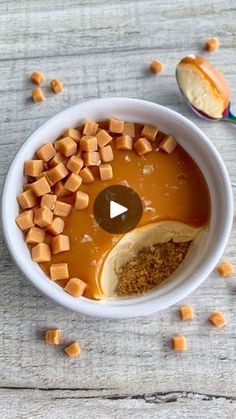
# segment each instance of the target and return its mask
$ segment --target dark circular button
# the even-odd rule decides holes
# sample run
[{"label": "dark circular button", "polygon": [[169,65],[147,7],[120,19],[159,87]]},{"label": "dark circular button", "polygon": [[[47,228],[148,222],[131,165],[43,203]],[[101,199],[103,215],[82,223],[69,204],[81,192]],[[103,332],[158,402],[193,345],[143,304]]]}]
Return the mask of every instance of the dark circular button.
[{"label": "dark circular button", "polygon": [[108,187],[101,191],[96,198],[94,203],[93,210],[94,216],[99,226],[106,231],[113,234],[123,234],[133,229],[139,222],[142,216],[143,210],[142,202],[137,193],[132,189],[126,186],[120,185],[115,185]]}]

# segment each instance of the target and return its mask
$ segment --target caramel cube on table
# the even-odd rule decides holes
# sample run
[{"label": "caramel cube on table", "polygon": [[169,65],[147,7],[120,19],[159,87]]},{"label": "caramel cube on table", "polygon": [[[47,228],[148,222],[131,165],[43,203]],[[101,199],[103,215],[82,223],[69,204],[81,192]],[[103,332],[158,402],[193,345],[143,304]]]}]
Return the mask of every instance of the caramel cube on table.
[{"label": "caramel cube on table", "polygon": [[80,150],[88,152],[97,151],[98,147],[97,141],[97,137],[93,136],[83,136],[80,140]]},{"label": "caramel cube on table", "polygon": [[216,37],[215,37],[208,39],[207,42],[206,42],[204,47],[206,51],[211,52],[215,52],[218,48],[220,43],[218,38]]},{"label": "caramel cube on table", "polygon": [[131,136],[127,135],[125,135],[118,137],[116,140],[116,148],[120,150],[132,150],[133,148],[133,138]]},{"label": "caramel cube on table", "polygon": [[43,243],[45,238],[45,230],[42,229],[37,227],[31,227],[27,233],[25,239],[26,243],[29,244],[34,244]]},{"label": "caramel cube on table", "polygon": [[35,84],[39,85],[42,84],[45,79],[45,77],[43,73],[39,71],[34,71],[31,75],[31,81]]},{"label": "caramel cube on table", "polygon": [[148,139],[144,138],[139,138],[134,144],[134,148],[137,154],[141,156],[142,155],[144,155],[152,151],[152,146]]},{"label": "caramel cube on table", "polygon": [[41,227],[45,227],[53,222],[53,214],[51,210],[47,207],[43,206],[45,207],[41,207],[35,210],[34,222]]},{"label": "caramel cube on table", "polygon": [[82,159],[76,155],[74,155],[70,157],[67,163],[67,169],[68,169],[75,174],[78,174],[82,168],[84,163]]},{"label": "caramel cube on table", "polygon": [[83,210],[87,208],[89,204],[89,195],[86,193],[81,191],[77,191],[76,193],[75,202],[75,209],[79,210]]},{"label": "caramel cube on table", "polygon": [[45,176],[42,176],[42,177],[31,184],[31,188],[35,195],[39,197],[46,194],[50,192],[51,190],[50,186]]},{"label": "caramel cube on table", "polygon": [[87,285],[86,283],[78,278],[71,278],[68,282],[64,289],[66,291],[70,294],[75,297],[79,297],[82,296]]},{"label": "caramel cube on table", "polygon": [[87,166],[97,166],[101,164],[101,156],[99,152],[95,151],[93,152],[87,152],[83,153],[83,157],[84,165]]},{"label": "caramel cube on table", "polygon": [[26,176],[30,176],[34,177],[38,176],[42,171],[43,173],[43,160],[26,160],[24,163],[24,173]]},{"label": "caramel cube on table", "polygon": [[154,60],[153,60],[150,66],[150,70],[153,74],[157,74],[161,73],[164,69],[165,66],[164,65],[162,62],[156,59]]},{"label": "caramel cube on table", "polygon": [[124,122],[123,134],[124,136],[126,135],[132,137],[136,136],[135,135],[135,124],[131,122]]},{"label": "caramel cube on table", "polygon": [[232,264],[228,262],[225,262],[218,265],[217,269],[221,277],[223,277],[223,278],[231,276],[234,272],[235,271],[233,266]]},{"label": "caramel cube on table", "polygon": [[57,200],[55,206],[54,211],[54,215],[61,217],[67,217],[69,214],[71,210],[72,206],[70,204],[58,201]]},{"label": "caramel cube on table", "polygon": [[100,154],[102,162],[106,163],[112,161],[114,158],[113,151],[110,145],[108,145],[100,149]]},{"label": "caramel cube on table", "polygon": [[65,160],[65,156],[64,156],[58,151],[57,151],[55,156],[48,162],[48,166],[51,167],[57,166],[57,165]]},{"label": "caramel cube on table", "polygon": [[40,243],[38,244],[32,248],[31,254],[32,256],[32,260],[35,262],[46,262],[51,260],[51,253],[49,245],[45,243]]},{"label": "caramel cube on table", "polygon": [[28,189],[28,190],[21,193],[17,195],[17,200],[22,209],[28,209],[34,207],[37,203],[37,199],[34,193],[31,189]]},{"label": "caramel cube on table", "polygon": [[156,136],[158,132],[158,128],[156,126],[150,125],[149,124],[144,126],[141,133],[141,137],[142,137],[146,138],[152,142],[154,142],[156,138]]},{"label": "caramel cube on table", "polygon": [[81,351],[81,349],[78,343],[78,342],[74,341],[76,342],[73,342],[69,345],[64,348],[65,353],[70,357],[75,357],[79,355]]},{"label": "caramel cube on table", "polygon": [[63,91],[63,86],[62,82],[58,79],[53,79],[50,83],[51,89],[53,92],[57,94]]},{"label": "caramel cube on table", "polygon": [[37,87],[39,88],[34,88],[32,91],[32,99],[35,103],[43,101],[46,99],[41,88]]},{"label": "caramel cube on table", "polygon": [[61,337],[62,333],[60,329],[50,329],[46,331],[45,336],[45,340],[47,344],[58,345],[61,343]]},{"label": "caramel cube on table", "polygon": [[181,308],[179,309],[182,320],[193,320],[194,316],[194,314],[192,306],[181,306],[183,307],[179,307]]},{"label": "caramel cube on table", "polygon": [[66,189],[72,192],[75,192],[80,186],[82,182],[82,178],[80,176],[73,173],[71,173],[65,182],[64,186],[65,188]]},{"label": "caramel cube on table", "polygon": [[123,133],[124,125],[124,121],[116,119],[110,119],[109,122],[109,131],[116,134],[121,134]]},{"label": "caramel cube on table", "polygon": [[53,281],[55,281],[61,279],[68,279],[69,277],[68,264],[66,263],[55,263],[57,264],[52,264],[50,267],[50,276]]},{"label": "caramel cube on table", "polygon": [[57,182],[53,188],[53,192],[57,197],[61,197],[70,195],[72,193],[69,190],[64,187],[64,183],[62,181],[58,181],[60,182]]},{"label": "caramel cube on table", "polygon": [[26,230],[34,226],[35,225],[34,218],[34,212],[31,208],[30,210],[25,211],[20,214],[16,217],[16,222],[18,226],[21,230]]},{"label": "caramel cube on table", "polygon": [[111,180],[113,177],[113,173],[112,166],[108,163],[104,163],[99,166],[99,169],[100,177],[102,181]]},{"label": "caramel cube on table", "polygon": [[164,151],[168,154],[170,154],[174,151],[177,146],[177,143],[173,136],[166,136],[161,142],[159,145],[159,148]]},{"label": "caramel cube on table", "polygon": [[55,237],[52,238],[51,243],[52,253],[55,254],[70,250],[70,245],[69,236],[60,234]]},{"label": "caramel cube on table", "polygon": [[69,137],[65,137],[58,141],[58,151],[60,151],[64,156],[69,157],[77,153],[77,143]]},{"label": "caramel cube on table", "polygon": [[83,135],[94,136],[96,135],[98,128],[99,125],[94,121],[92,120],[87,120],[85,123],[83,131]]},{"label": "caramel cube on table", "polygon": [[96,136],[97,138],[97,143],[100,148],[104,147],[105,146],[112,141],[112,136],[111,136],[107,133],[108,132],[107,131],[103,130],[103,129],[99,131]]},{"label": "caramel cube on table", "polygon": [[187,347],[186,343],[186,339],[185,336],[183,336],[179,335],[181,336],[176,336],[172,337],[172,349],[175,351],[186,351]]},{"label": "caramel cube on table", "polygon": [[44,162],[48,162],[50,160],[56,155],[56,151],[54,147],[53,148],[53,144],[49,142],[49,143],[44,144],[43,146],[38,149],[36,153],[38,158],[44,161]]},{"label": "caramel cube on table", "polygon": [[78,143],[81,137],[81,133],[78,129],[72,128],[68,128],[64,133],[64,137],[69,137],[77,143]]},{"label": "caramel cube on table", "polygon": [[80,171],[80,175],[82,179],[82,183],[84,184],[88,184],[93,182],[95,179],[93,175],[93,174],[89,168],[90,167],[86,167],[84,168]]},{"label": "caramel cube on table", "polygon": [[224,316],[220,311],[214,311],[210,316],[208,320],[216,327],[220,328],[227,324]]},{"label": "caramel cube on table", "polygon": [[69,173],[69,172],[66,168],[62,162],[61,161],[58,165],[47,171],[47,175],[53,185],[61,180],[66,177]]},{"label": "caramel cube on table", "polygon": [[46,194],[44,195],[43,195],[41,199],[40,206],[45,206],[49,208],[50,210],[54,210],[55,205],[57,198],[57,196],[55,195],[50,194]]},{"label": "caramel cube on table", "polygon": [[63,219],[59,217],[55,217],[52,222],[51,224],[46,227],[48,232],[55,236],[63,232],[65,223]]}]

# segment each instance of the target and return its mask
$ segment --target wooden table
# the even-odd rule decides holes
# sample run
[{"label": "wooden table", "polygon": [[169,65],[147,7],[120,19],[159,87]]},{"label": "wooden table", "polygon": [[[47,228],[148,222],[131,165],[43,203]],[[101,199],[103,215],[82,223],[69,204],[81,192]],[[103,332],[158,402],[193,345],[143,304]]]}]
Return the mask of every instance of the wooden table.
[{"label": "wooden table", "polygon": [[[1,237],[0,348],[0,418],[82,418],[123,419],[164,418],[198,418],[219,419],[236,417],[236,277],[222,281],[215,271],[192,295],[182,302],[194,305],[196,316],[192,322],[182,323],[179,319],[176,306],[147,318],[119,321],[94,319],[68,311],[52,302],[31,286],[13,263]],[[222,155],[230,175],[234,192],[236,188],[236,127],[221,123],[210,123],[197,119],[188,109],[178,91],[174,76],[175,64],[187,53],[201,53],[204,42],[209,36],[218,36],[221,42],[221,49],[210,57],[213,63],[223,69],[230,83],[233,97],[236,103],[236,1],[208,0],[179,0],[175,1],[153,0],[67,0],[23,0],[13,1],[1,0],[0,5],[0,81],[1,103],[0,122],[1,152],[0,167],[1,183],[15,153],[30,133],[44,121],[59,111],[82,100],[99,97],[118,96],[136,97],[156,102],[178,111],[194,121],[210,138]],[[32,85],[27,78],[34,69],[41,69],[49,79],[58,77],[64,82],[65,92],[55,97],[45,83],[46,102],[37,105],[30,101]],[[80,358],[72,360],[63,355],[62,348],[45,346],[43,335],[46,328],[56,326],[63,330],[66,341],[78,339],[83,349]],[[173,353],[170,348],[170,337],[177,333],[184,333],[188,340],[189,350],[183,354]],[[214,309],[221,309],[230,323],[222,330],[214,329],[206,320]],[[164,73],[158,77],[150,75],[148,68],[152,58],[160,58],[166,65]],[[235,262],[236,235],[234,229],[223,259]]]}]

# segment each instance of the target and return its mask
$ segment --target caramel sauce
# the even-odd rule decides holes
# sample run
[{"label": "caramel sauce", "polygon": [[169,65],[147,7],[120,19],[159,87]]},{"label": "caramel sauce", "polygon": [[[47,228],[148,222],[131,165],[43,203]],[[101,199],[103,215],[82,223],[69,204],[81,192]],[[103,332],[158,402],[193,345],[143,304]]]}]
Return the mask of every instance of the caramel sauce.
[{"label": "caramel sauce", "polygon": [[[109,181],[103,182],[99,179],[97,167],[91,168],[96,176],[95,182],[88,185],[81,185],[80,190],[88,193],[90,198],[89,207],[85,210],[80,211],[73,208],[70,214],[65,220],[65,227],[63,234],[68,235],[70,239],[70,251],[52,255],[51,261],[40,264],[41,268],[49,275],[49,268],[52,263],[67,262],[69,267],[70,277],[78,277],[88,284],[84,295],[89,298],[96,299],[102,297],[99,285],[99,273],[107,254],[122,236],[107,233],[98,226],[93,215],[93,207],[94,201],[99,192],[108,186],[116,184],[125,184],[135,190],[143,201],[144,211],[139,226],[162,220],[178,220],[197,227],[204,225],[209,221],[210,213],[210,197],[208,187],[204,177],[197,165],[179,144],[172,154],[166,154],[158,149],[158,145],[164,134],[158,133],[153,151],[144,156],[140,157],[133,151],[126,151],[116,150],[113,139],[111,144],[114,154],[114,159],[112,163],[114,178]],[[73,204],[75,198],[69,196],[58,199]],[[136,139],[140,136],[142,126],[136,123]],[[57,281],[60,285],[65,286],[67,280]],[[106,123],[100,123],[100,126],[106,127]],[[46,242],[50,242],[49,234]]]}]

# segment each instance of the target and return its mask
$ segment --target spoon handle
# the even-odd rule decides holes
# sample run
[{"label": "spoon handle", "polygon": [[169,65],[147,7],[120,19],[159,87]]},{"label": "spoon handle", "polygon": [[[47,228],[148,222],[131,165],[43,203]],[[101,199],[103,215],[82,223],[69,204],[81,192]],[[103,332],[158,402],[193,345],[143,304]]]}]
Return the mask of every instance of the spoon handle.
[{"label": "spoon handle", "polygon": [[223,120],[224,121],[229,122],[235,124],[236,124],[236,116],[232,114],[234,113],[231,112],[231,110],[229,106],[227,114],[222,118]]}]

